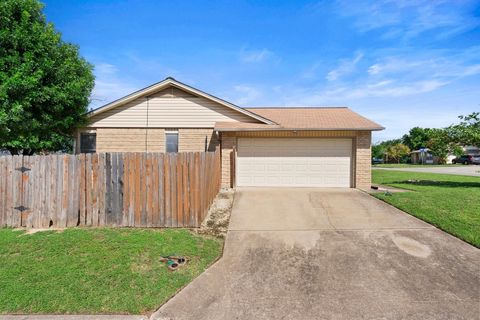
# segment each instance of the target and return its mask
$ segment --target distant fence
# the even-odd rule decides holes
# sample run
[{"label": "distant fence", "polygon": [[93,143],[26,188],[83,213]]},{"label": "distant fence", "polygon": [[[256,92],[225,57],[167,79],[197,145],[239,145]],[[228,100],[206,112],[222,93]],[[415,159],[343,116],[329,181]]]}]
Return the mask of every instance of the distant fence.
[{"label": "distant fence", "polygon": [[27,156],[12,156],[0,157],[0,226],[40,228],[56,227],[93,226],[168,227],[198,227],[204,219],[209,207],[219,190],[221,177],[219,152],[171,153],[110,153],[67,155]]}]

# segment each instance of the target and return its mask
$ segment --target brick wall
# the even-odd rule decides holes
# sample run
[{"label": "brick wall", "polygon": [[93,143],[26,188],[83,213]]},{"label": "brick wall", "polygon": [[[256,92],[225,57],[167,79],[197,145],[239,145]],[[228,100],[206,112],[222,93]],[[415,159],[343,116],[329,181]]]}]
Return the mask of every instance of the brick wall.
[{"label": "brick wall", "polygon": [[356,155],[355,153],[356,161],[355,160],[356,166],[355,187],[361,189],[369,189],[371,185],[371,131],[360,131],[357,133],[356,144]]},{"label": "brick wall", "polygon": [[144,129],[146,128],[97,128],[96,131],[97,136],[96,149],[97,152],[164,152],[165,148],[165,140],[164,129],[154,128]]},{"label": "brick wall", "polygon": [[[94,129],[88,129],[80,130],[77,135],[77,142],[81,132],[95,132],[97,135],[97,152],[165,152],[165,129],[161,128],[98,128]],[[213,133],[213,129],[199,128],[178,129],[179,135],[179,152],[204,152],[207,145],[207,151],[214,151],[219,144],[217,136]],[[80,152],[78,141],[76,151]]]},{"label": "brick wall", "polygon": [[222,178],[222,187],[228,188],[233,186],[233,180],[234,172],[232,164],[233,150],[236,145],[236,137],[231,134],[222,134],[221,139],[221,156]]},{"label": "brick wall", "polygon": [[204,152],[206,148],[208,152],[209,151],[214,151],[219,143],[217,136],[214,134],[213,129],[179,129],[179,152]]}]

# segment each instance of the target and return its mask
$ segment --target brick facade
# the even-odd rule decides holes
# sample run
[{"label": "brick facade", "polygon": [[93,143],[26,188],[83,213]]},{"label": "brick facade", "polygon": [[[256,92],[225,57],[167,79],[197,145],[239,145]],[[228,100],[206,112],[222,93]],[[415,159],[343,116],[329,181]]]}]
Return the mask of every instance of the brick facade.
[{"label": "brick facade", "polygon": [[165,136],[164,129],[158,128],[96,128],[96,152],[164,152],[165,148]]},{"label": "brick facade", "polygon": [[[96,152],[165,152],[165,128],[159,128],[89,128],[90,129],[79,130],[77,134],[77,141],[80,141],[79,137],[82,132],[96,133]],[[217,146],[220,144],[217,136],[212,129],[204,128],[178,128],[179,137],[178,146],[180,152],[194,152],[215,151]],[[79,142],[77,143],[76,152],[80,152]]]},{"label": "brick facade", "polygon": [[370,189],[371,183],[371,131],[358,131],[356,139],[355,162],[355,187],[361,189]]},{"label": "brick facade", "polygon": [[234,168],[232,164],[234,156],[234,149],[236,145],[236,135],[225,135],[225,134],[221,136],[221,155],[222,177],[222,187],[229,188],[234,186],[233,178],[235,173],[234,172]]},{"label": "brick facade", "polygon": [[219,143],[217,136],[213,131],[213,129],[179,129],[179,152],[195,152],[214,151]]}]

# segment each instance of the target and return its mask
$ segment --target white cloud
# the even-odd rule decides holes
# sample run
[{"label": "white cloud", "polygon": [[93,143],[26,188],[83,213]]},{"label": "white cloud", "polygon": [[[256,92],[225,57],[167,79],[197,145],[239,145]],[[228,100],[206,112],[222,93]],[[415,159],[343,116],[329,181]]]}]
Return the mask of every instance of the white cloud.
[{"label": "white cloud", "polygon": [[273,52],[265,48],[258,50],[248,50],[244,48],[243,48],[240,53],[240,58],[242,62],[249,63],[257,63],[265,61],[270,58],[274,56]]},{"label": "white cloud", "polygon": [[95,65],[95,71],[97,74],[106,75],[110,75],[114,74],[118,72],[118,68],[115,66],[111,64],[102,62]]},{"label": "white cloud", "polygon": [[325,88],[311,89],[308,91],[300,90],[295,93],[287,100],[290,104],[321,105],[327,105],[331,104],[336,105],[340,104],[344,105],[346,101],[350,101],[360,99],[384,97],[397,98],[430,92],[435,90],[448,84],[448,82],[444,82],[434,79],[401,84],[403,83],[398,83],[393,80],[387,80],[364,84],[358,84],[347,86],[337,86]]},{"label": "white cloud", "polygon": [[107,63],[101,62],[96,64],[95,63],[94,73],[96,78],[95,81],[95,86],[92,93],[91,98],[90,108],[95,108],[126,95],[138,89],[139,87],[129,81],[125,78],[120,76],[118,68],[114,65]]},{"label": "white cloud", "polygon": [[318,69],[322,66],[322,63],[318,62],[315,62],[315,63],[308,67],[304,70],[301,72],[300,77],[303,79],[312,79],[316,78]]},{"label": "white cloud", "polygon": [[356,53],[356,55],[351,59],[344,59],[340,60],[339,66],[336,68],[327,73],[326,79],[329,81],[335,81],[339,79],[343,76],[347,75],[355,71],[357,63],[364,57],[363,53]]},{"label": "white cloud", "polygon": [[459,52],[445,51],[438,52],[434,51],[429,51],[421,53],[406,54],[402,56],[387,56],[377,60],[368,69],[368,73],[372,78],[393,77],[406,80],[411,79],[435,78],[450,81],[461,78],[475,75],[480,73],[480,47],[474,47],[467,50]]},{"label": "white cloud", "polygon": [[254,103],[260,98],[261,94],[261,92],[256,88],[252,86],[246,85],[235,85],[233,88],[235,92],[235,97],[231,100],[235,103],[239,105],[244,105]]},{"label": "white cloud", "polygon": [[385,38],[394,38],[398,37],[409,39],[414,37],[422,33],[435,30],[437,38],[444,38],[476,28],[480,25],[480,19],[475,14],[476,0],[450,1],[441,1],[425,0],[411,1],[407,0],[403,1],[381,0],[377,1],[359,0],[355,1],[343,0],[336,0],[337,14],[347,17],[353,18],[356,29],[361,32],[367,32],[374,30],[382,29]]}]

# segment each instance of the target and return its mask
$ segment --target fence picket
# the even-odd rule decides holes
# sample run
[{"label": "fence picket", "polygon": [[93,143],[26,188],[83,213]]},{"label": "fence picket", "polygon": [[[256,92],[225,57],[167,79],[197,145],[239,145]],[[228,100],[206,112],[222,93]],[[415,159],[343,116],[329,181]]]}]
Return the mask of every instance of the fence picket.
[{"label": "fence picket", "polygon": [[156,226],[165,226],[165,204],[166,206],[165,199],[165,190],[164,192],[165,185],[164,174],[165,176],[164,167],[165,155],[163,154],[159,154],[158,171],[158,185],[159,183],[158,191],[158,195],[159,217],[159,224]]},{"label": "fence picket", "polygon": [[[215,153],[105,153],[95,154],[0,157],[0,226],[39,228],[51,227],[100,226],[171,227],[199,227],[220,187],[220,156],[217,150]],[[22,166],[30,170],[22,170]]]}]

